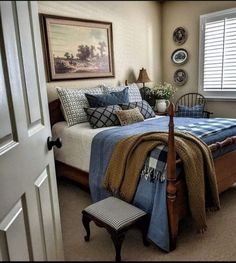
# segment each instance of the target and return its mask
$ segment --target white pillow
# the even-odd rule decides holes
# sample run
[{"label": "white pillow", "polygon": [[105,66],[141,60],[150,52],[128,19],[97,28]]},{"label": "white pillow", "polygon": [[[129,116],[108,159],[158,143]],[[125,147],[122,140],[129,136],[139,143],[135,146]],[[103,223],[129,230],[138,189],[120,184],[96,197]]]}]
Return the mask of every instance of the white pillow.
[{"label": "white pillow", "polygon": [[104,93],[107,94],[111,92],[122,91],[125,87],[129,87],[128,92],[129,98],[129,102],[133,102],[142,101],[141,93],[140,92],[138,87],[136,83],[133,83],[126,86],[117,86],[115,87],[103,86]]},{"label": "white pillow", "polygon": [[59,99],[60,99],[64,114],[64,116],[67,122],[68,126],[72,126],[78,123],[87,122],[87,115],[83,108],[89,108],[89,104],[85,95],[85,93],[97,95],[101,95],[104,94],[103,88],[100,85],[99,87],[82,89],[76,88],[66,88],[56,87],[57,91]]}]

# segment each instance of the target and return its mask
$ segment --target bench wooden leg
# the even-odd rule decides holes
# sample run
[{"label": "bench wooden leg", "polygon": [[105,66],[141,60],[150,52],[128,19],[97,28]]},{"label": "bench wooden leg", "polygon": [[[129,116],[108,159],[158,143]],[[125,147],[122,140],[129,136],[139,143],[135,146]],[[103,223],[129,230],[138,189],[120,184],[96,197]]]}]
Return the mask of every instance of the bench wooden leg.
[{"label": "bench wooden leg", "polygon": [[82,221],[87,234],[88,235],[84,236],[85,241],[89,241],[90,237],[90,226],[89,226],[91,219],[84,213],[83,212]]},{"label": "bench wooden leg", "polygon": [[118,262],[122,261],[121,260],[121,249],[122,243],[125,237],[125,233],[124,232],[122,233],[121,233],[114,232],[110,233],[115,247],[116,253],[115,261]]},{"label": "bench wooden leg", "polygon": [[147,239],[148,227],[149,229],[150,216],[147,215],[143,217],[138,223],[138,225],[140,229],[142,232],[142,238],[144,246],[149,246],[150,244]]},{"label": "bench wooden leg", "polygon": [[94,221],[97,226],[105,228],[111,236],[115,249],[116,253],[115,259],[116,263],[121,261],[121,247],[125,237],[126,232],[134,225],[139,224],[140,227],[142,231],[142,236],[144,245],[148,247],[149,243],[147,240],[147,234],[150,220],[148,215],[141,216],[140,218],[126,226],[117,230],[114,227],[107,224],[101,220],[83,210],[82,213],[82,222],[86,231],[87,235],[85,236],[84,237],[85,241],[89,241],[90,237],[90,221]]}]

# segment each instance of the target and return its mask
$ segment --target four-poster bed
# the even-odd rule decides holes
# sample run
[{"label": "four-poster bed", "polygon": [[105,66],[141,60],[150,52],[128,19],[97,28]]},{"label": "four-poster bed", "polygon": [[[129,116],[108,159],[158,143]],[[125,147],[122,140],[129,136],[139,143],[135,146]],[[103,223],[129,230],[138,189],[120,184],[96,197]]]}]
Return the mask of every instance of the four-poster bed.
[{"label": "four-poster bed", "polygon": [[[167,168],[167,207],[168,213],[170,248],[171,250],[175,249],[177,238],[179,221],[186,216],[189,212],[186,183],[183,175],[176,178],[176,165],[182,162],[176,159],[174,132],[174,107],[171,103],[168,110],[169,120],[169,124]],[[231,187],[236,180],[236,165],[232,165],[236,159],[236,149],[226,153],[221,156],[214,159],[217,181],[219,193],[220,193]],[[56,168],[57,176],[65,176],[87,187],[89,186],[89,180],[88,173],[76,168],[59,161],[56,161]],[[56,123],[64,120],[60,107],[60,101],[57,99],[49,104],[50,117],[52,126]],[[212,151],[216,151],[216,150],[236,143],[236,136],[230,136],[222,141],[214,143],[209,146]]]}]

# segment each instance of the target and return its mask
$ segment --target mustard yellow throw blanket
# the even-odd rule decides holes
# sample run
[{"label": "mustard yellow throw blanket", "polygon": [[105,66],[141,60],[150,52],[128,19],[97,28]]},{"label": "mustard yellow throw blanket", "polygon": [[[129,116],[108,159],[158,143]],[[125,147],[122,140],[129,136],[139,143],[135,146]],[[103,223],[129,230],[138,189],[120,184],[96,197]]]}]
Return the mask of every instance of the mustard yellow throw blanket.
[{"label": "mustard yellow throw blanket", "polygon": [[[188,193],[189,206],[193,218],[199,231],[203,231],[206,230],[206,205],[213,208],[219,209],[220,207],[219,197],[216,179],[213,159],[212,154],[208,146],[202,141],[193,135],[190,134],[177,132],[175,135],[175,143],[176,151],[183,163],[184,171]],[[119,141],[115,146],[104,178],[104,186],[109,190],[116,194],[119,194],[122,198],[128,202],[131,202],[134,196],[137,186],[142,168],[149,152],[157,146],[163,144],[167,144],[168,140],[168,133],[164,132],[150,132],[132,136]]]}]

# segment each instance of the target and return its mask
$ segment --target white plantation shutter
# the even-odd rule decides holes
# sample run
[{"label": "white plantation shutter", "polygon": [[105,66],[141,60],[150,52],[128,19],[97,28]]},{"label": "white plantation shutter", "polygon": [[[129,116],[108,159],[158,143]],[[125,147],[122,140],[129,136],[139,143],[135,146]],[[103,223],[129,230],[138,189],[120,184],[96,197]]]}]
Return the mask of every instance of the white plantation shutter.
[{"label": "white plantation shutter", "polygon": [[200,92],[207,97],[226,98],[236,98],[236,8],[227,10],[206,15],[200,16],[200,24],[201,28],[200,33],[200,52],[199,75],[199,81],[200,85],[199,88]]},{"label": "white plantation shutter", "polygon": [[222,88],[225,90],[234,91],[236,91],[236,17],[229,19],[225,19],[225,38],[224,45],[223,74]]},{"label": "white plantation shutter", "polygon": [[223,60],[224,38],[224,21],[220,21],[207,23],[205,25],[205,35],[204,58],[204,72],[203,76],[204,78],[203,83],[204,87],[204,91],[211,90],[218,90],[222,88],[222,76]]}]

